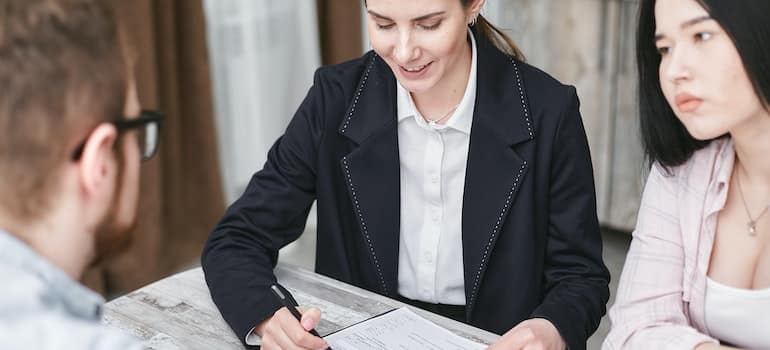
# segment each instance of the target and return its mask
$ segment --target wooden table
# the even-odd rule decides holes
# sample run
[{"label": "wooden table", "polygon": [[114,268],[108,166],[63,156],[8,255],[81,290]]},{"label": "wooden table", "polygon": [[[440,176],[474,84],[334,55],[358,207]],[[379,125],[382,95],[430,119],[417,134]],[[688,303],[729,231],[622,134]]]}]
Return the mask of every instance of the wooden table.
[{"label": "wooden table", "polygon": [[[201,268],[195,268],[166,278],[106,303],[103,323],[124,330],[143,340],[148,348],[158,350],[192,349],[223,350],[244,348],[221,316],[211,299]],[[407,305],[400,302],[297,267],[279,264],[275,272],[280,283],[292,292],[300,305],[316,306],[322,310],[322,319],[317,329],[320,334],[324,335],[389,310]],[[494,342],[498,335],[419,309],[411,308],[421,315],[463,337],[487,344]]]}]

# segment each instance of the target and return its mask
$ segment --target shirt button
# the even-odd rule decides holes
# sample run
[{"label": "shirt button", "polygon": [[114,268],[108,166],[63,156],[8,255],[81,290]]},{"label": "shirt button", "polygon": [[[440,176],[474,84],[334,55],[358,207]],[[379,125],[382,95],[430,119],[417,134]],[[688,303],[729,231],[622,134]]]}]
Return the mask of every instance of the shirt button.
[{"label": "shirt button", "polygon": [[431,180],[431,182],[435,184],[436,182],[437,184],[439,180],[438,177],[432,177]]}]

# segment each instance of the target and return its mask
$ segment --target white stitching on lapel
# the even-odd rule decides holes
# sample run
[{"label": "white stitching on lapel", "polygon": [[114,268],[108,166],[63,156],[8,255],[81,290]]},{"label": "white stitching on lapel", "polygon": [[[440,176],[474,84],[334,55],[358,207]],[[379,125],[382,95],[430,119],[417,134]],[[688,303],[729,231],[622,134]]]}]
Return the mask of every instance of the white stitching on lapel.
[{"label": "white stitching on lapel", "polygon": [[[474,279],[474,284],[469,301],[471,305],[473,304],[477,295],[478,288],[482,271],[485,265],[492,244],[496,236],[499,232],[500,227],[502,223],[502,219],[510,204],[513,194],[517,187],[522,174],[527,165],[527,161],[524,161],[517,174],[507,198],[504,206],[493,229],[492,234],[485,248],[478,271]],[[524,92],[521,79],[516,61],[512,57],[511,60],[515,73],[517,86],[519,90],[521,101],[530,138],[531,140],[533,137],[533,133],[527,104],[526,104]]]},{"label": "white stitching on lapel", "polygon": [[525,117],[530,138],[531,140],[533,137],[533,133],[531,125],[531,121],[529,115],[528,106],[525,100],[524,90],[522,85],[522,81],[520,77],[518,66],[514,59],[510,58],[512,63],[515,71],[518,88]]},{"label": "white stitching on lapel", "polygon": [[353,182],[349,169],[347,157],[343,157],[343,163],[346,175],[352,196],[356,211],[360,220],[361,227],[362,229],[376,268],[378,276],[384,292],[387,296],[388,291],[379,263],[374,250],[362,212],[360,208],[359,203]]},{"label": "white stitching on lapel", "polygon": [[360,97],[362,91],[365,86],[368,79],[369,74],[374,64],[374,60],[377,56],[376,53],[372,55],[363,79],[360,84],[358,88],[350,111],[349,112],[344,125],[341,130],[341,133],[345,133],[357,106],[358,101]]}]

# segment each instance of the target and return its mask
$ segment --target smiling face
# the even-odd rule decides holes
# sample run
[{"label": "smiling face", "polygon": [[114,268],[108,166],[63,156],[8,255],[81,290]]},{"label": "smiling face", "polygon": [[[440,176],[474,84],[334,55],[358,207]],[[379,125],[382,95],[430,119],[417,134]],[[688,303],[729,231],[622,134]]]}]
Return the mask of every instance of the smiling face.
[{"label": "smiling face", "polygon": [[442,91],[453,83],[458,76],[466,75],[470,65],[470,48],[467,38],[467,25],[473,17],[476,5],[483,1],[475,1],[467,8],[463,6],[460,0],[367,0],[369,38],[374,51],[385,60],[402,86],[412,93],[429,93],[435,89]]},{"label": "smiling face", "polygon": [[749,123],[765,114],[764,108],[752,86],[737,50],[730,37],[716,20],[712,19],[707,11],[695,0],[658,0],[655,5],[655,43],[661,58],[659,73],[661,88],[667,101],[676,115],[694,138],[704,140],[716,138]]}]

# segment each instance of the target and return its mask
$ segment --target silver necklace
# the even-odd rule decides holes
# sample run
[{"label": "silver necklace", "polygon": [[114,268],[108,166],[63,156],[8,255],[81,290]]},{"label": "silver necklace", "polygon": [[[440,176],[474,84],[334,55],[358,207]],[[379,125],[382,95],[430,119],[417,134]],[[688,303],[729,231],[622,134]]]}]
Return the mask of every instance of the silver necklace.
[{"label": "silver necklace", "polygon": [[770,207],[769,203],[756,218],[752,218],[750,211],[744,196],[741,184],[740,177],[740,168],[738,168],[736,172],[737,181],[737,185],[739,190],[739,192],[744,208],[749,219],[748,226],[748,232],[750,236],[756,236],[756,226],[761,217],[766,213]]},{"label": "silver necklace", "polygon": [[423,118],[427,121],[429,125],[434,126],[446,118],[450,115],[459,107],[459,103],[456,105],[445,114],[441,117],[437,119],[430,119],[423,115]]}]

